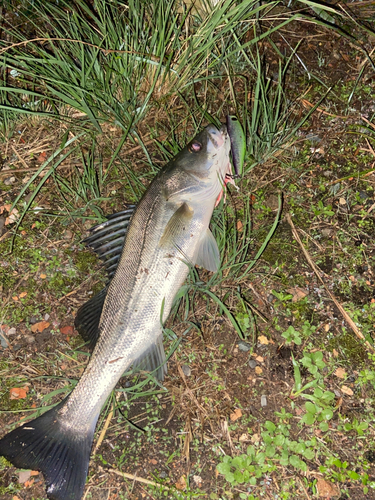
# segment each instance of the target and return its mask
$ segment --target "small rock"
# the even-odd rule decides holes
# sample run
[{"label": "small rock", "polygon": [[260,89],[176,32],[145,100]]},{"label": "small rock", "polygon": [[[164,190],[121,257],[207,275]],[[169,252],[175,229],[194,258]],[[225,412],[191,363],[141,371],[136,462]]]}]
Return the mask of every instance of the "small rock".
[{"label": "small rock", "polygon": [[37,323],[38,321],[38,319],[34,316],[33,316],[29,319],[29,323],[32,325]]},{"label": "small rock", "polygon": [[25,334],[24,337],[25,341],[27,344],[31,344],[35,342],[35,338],[34,336],[29,334]]},{"label": "small rock", "polygon": [[73,235],[72,231],[68,230],[66,230],[63,235],[63,238],[68,240],[72,239]]},{"label": "small rock", "polygon": [[14,184],[14,183],[16,180],[16,179],[13,175],[12,177],[6,178],[4,181],[4,183],[6,186]]},{"label": "small rock", "polygon": [[50,316],[47,312],[44,317],[44,320],[47,321],[49,321],[47,320],[51,317]]},{"label": "small rock", "polygon": [[264,395],[262,395],[261,398],[261,405],[262,407],[266,407],[267,405],[267,397]]},{"label": "small rock", "polygon": [[8,331],[7,332],[8,337],[9,335],[13,335],[16,334],[16,328],[12,327],[11,329],[10,327]]},{"label": "small rock", "polygon": [[251,348],[251,346],[247,343],[246,342],[241,340],[240,342],[239,340],[238,346],[239,350],[244,352],[248,352]]},{"label": "small rock", "polygon": [[257,365],[257,364],[256,360],[252,359],[251,359],[248,364],[250,365],[248,366],[252,369],[254,369]]},{"label": "small rock", "polygon": [[181,366],[181,368],[185,376],[190,376],[191,374],[191,370],[189,366],[185,364]]},{"label": "small rock", "polygon": [[325,228],[321,230],[321,232],[322,236],[327,237],[331,236],[333,233],[334,232],[333,229],[329,228]]},{"label": "small rock", "polygon": [[167,475],[165,471],[161,471],[159,475],[159,477],[163,479],[167,477]]}]

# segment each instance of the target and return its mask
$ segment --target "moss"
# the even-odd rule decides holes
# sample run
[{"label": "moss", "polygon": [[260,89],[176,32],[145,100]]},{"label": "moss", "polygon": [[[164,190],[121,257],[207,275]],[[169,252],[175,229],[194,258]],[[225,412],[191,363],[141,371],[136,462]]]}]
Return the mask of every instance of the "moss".
[{"label": "moss", "polygon": [[365,349],[353,332],[343,331],[341,334],[336,336],[329,341],[327,346],[329,351],[335,349],[344,353],[351,365],[358,367],[360,367],[368,361],[368,357]]},{"label": "moss", "polygon": [[98,264],[98,260],[97,256],[93,253],[88,251],[83,250],[75,253],[73,258],[76,268],[81,272],[85,274],[92,272],[92,270]]}]

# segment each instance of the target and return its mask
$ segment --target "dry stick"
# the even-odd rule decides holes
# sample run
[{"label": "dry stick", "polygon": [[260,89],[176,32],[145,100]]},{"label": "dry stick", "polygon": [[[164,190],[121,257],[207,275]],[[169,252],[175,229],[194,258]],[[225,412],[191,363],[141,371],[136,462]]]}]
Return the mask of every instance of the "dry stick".
[{"label": "dry stick", "polygon": [[111,472],[115,474],[126,478],[131,480],[140,482],[148,485],[157,486],[162,486],[168,490],[173,489],[163,484],[157,483],[153,481],[142,478],[135,475],[119,471],[115,469],[109,469],[109,472]]},{"label": "dry stick", "polygon": [[106,420],[104,425],[97,442],[94,448],[93,452],[95,455],[97,451],[101,445],[103,441],[108,428],[111,420],[113,416],[113,408],[109,413]]},{"label": "dry stick", "polygon": [[316,275],[326,290],[331,299],[335,304],[344,318],[347,323],[353,331],[358,338],[362,340],[369,349],[373,352],[375,352],[374,348],[365,338],[361,331],[357,327],[354,322],[342,306],[335,297],[330,291],[321,277],[319,272],[319,268],[315,264],[301,241],[291,218],[290,214],[286,214],[286,218],[291,228],[294,237],[300,246],[304,254],[306,259]]}]

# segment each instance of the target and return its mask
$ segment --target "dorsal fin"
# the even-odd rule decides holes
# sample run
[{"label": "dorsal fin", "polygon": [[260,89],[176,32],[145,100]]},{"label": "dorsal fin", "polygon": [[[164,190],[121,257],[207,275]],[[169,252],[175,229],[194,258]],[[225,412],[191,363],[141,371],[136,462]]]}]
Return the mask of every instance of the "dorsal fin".
[{"label": "dorsal fin", "polygon": [[115,273],[122,251],[124,245],[129,224],[136,207],[135,205],[127,205],[126,209],[108,216],[106,221],[93,227],[89,231],[91,235],[82,241],[97,254],[104,264],[107,272],[108,282],[106,287],[79,308],[74,323],[76,329],[85,341],[89,342],[90,348],[94,348],[99,336],[99,323],[109,283]]},{"label": "dorsal fin", "polygon": [[93,227],[89,230],[90,236],[84,239],[83,243],[94,251],[102,261],[106,269],[109,281],[112,279],[122,252],[130,220],[135,210],[136,205],[127,205],[126,209],[120,212],[108,216],[106,221]]},{"label": "dorsal fin", "polygon": [[75,318],[74,325],[77,331],[86,342],[89,342],[89,347],[93,349],[99,337],[99,323],[108,287],[106,287],[80,307]]}]

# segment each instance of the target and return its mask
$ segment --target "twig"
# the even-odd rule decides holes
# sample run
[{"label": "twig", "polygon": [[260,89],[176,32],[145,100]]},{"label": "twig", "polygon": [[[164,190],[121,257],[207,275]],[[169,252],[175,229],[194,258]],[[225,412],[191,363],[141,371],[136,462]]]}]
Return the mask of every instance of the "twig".
[{"label": "twig", "polygon": [[135,475],[119,471],[115,469],[109,469],[109,472],[111,472],[119,476],[121,476],[131,480],[140,482],[148,485],[157,486],[161,486],[168,490],[169,490],[173,489],[161,483],[157,483],[153,481],[139,477]]},{"label": "twig", "polygon": [[312,259],[310,255],[305,248],[300,238],[291,218],[290,214],[286,214],[286,218],[290,226],[294,237],[300,246],[304,254],[306,259],[316,275],[319,280],[322,284],[326,290],[331,299],[335,304],[349,326],[353,331],[358,338],[362,340],[369,349],[373,352],[375,352],[374,347],[367,341],[362,333],[355,324],[349,315],[335,297],[330,291],[321,277],[319,272],[319,268],[315,264]]},{"label": "twig", "polygon": [[198,401],[189,387],[187,383],[186,378],[178,361],[177,362],[176,354],[174,354],[174,359],[178,369],[179,373],[185,384],[186,390],[192,400],[195,403],[199,410],[207,416],[207,413],[205,409],[200,405]]},{"label": "twig", "polygon": [[93,452],[95,455],[97,451],[101,445],[103,441],[108,428],[111,420],[113,416],[113,410],[112,408],[107,417],[104,425],[96,444],[94,448]]}]

